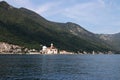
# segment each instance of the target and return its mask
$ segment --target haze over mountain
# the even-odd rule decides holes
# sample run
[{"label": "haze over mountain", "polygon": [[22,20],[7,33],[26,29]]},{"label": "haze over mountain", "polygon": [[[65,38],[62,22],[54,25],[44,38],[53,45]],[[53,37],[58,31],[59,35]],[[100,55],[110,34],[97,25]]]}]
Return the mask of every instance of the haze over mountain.
[{"label": "haze over mountain", "polygon": [[113,48],[119,51],[120,51],[120,33],[115,33],[117,34],[102,34],[98,35],[101,37],[99,38],[105,41],[105,42],[112,46],[113,46]]},{"label": "haze over mountain", "polygon": [[[47,20],[41,16],[34,12],[30,10],[23,8],[16,8],[10,5],[4,1],[3,1],[1,2],[0,3],[0,41],[2,42],[6,42],[23,46],[30,48],[34,48],[39,49],[41,48],[40,45],[45,45],[49,46],[51,44],[49,43],[54,43],[57,48],[69,51],[85,51],[90,52],[95,51],[99,51],[103,52],[111,50],[118,50],[120,46],[120,44],[113,43],[115,44],[113,45],[112,45],[108,42],[112,40],[114,42],[119,42],[120,38],[120,36],[119,34],[115,34],[113,38],[111,38],[112,35],[109,37],[106,37],[111,39],[107,40],[109,39],[106,40],[101,37],[105,35],[100,35],[90,32],[78,25],[74,23],[70,22],[64,23],[52,22]],[[114,49],[110,48],[114,46]]]}]

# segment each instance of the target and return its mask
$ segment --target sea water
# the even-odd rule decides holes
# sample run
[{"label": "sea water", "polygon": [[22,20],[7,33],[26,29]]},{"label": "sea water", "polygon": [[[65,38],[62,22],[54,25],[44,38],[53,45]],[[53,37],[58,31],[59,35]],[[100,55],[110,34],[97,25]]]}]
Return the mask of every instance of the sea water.
[{"label": "sea water", "polygon": [[0,55],[0,80],[120,80],[120,55]]}]

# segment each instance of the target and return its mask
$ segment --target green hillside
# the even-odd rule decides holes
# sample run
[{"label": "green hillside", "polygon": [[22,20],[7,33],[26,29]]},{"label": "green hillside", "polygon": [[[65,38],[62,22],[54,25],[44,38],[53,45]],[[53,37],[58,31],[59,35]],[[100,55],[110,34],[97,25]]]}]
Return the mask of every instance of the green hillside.
[{"label": "green hillside", "polygon": [[[78,25],[73,23],[58,23],[49,21],[45,19],[39,15],[34,12],[24,8],[15,8],[6,3],[7,2],[2,1],[1,3],[0,1],[0,39],[1,43],[2,41],[10,43],[15,44],[26,47],[31,48],[39,49],[41,48],[40,45],[45,45],[49,46],[51,44],[49,43],[54,43],[57,48],[62,49],[69,51],[86,51],[90,52],[94,50],[95,51],[106,51],[111,50],[106,43],[96,37],[95,34],[92,33],[84,29]],[[78,27],[80,29],[82,29],[82,31],[77,31]]]}]

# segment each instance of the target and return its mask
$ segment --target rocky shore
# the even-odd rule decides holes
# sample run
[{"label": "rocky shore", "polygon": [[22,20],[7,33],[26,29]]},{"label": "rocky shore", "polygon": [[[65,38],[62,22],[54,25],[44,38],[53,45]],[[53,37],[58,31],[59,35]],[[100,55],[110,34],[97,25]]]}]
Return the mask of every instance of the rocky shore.
[{"label": "rocky shore", "polygon": [[25,52],[25,48],[20,46],[7,43],[3,42],[0,42],[0,54],[8,54],[21,53]]}]

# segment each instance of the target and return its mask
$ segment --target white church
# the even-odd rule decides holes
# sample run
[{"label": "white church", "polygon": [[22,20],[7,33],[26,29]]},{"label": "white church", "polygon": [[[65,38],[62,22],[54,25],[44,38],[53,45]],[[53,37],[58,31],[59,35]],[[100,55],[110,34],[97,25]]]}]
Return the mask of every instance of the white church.
[{"label": "white church", "polygon": [[52,42],[50,47],[43,46],[42,49],[42,54],[58,54],[58,49],[54,47],[53,43]]}]

